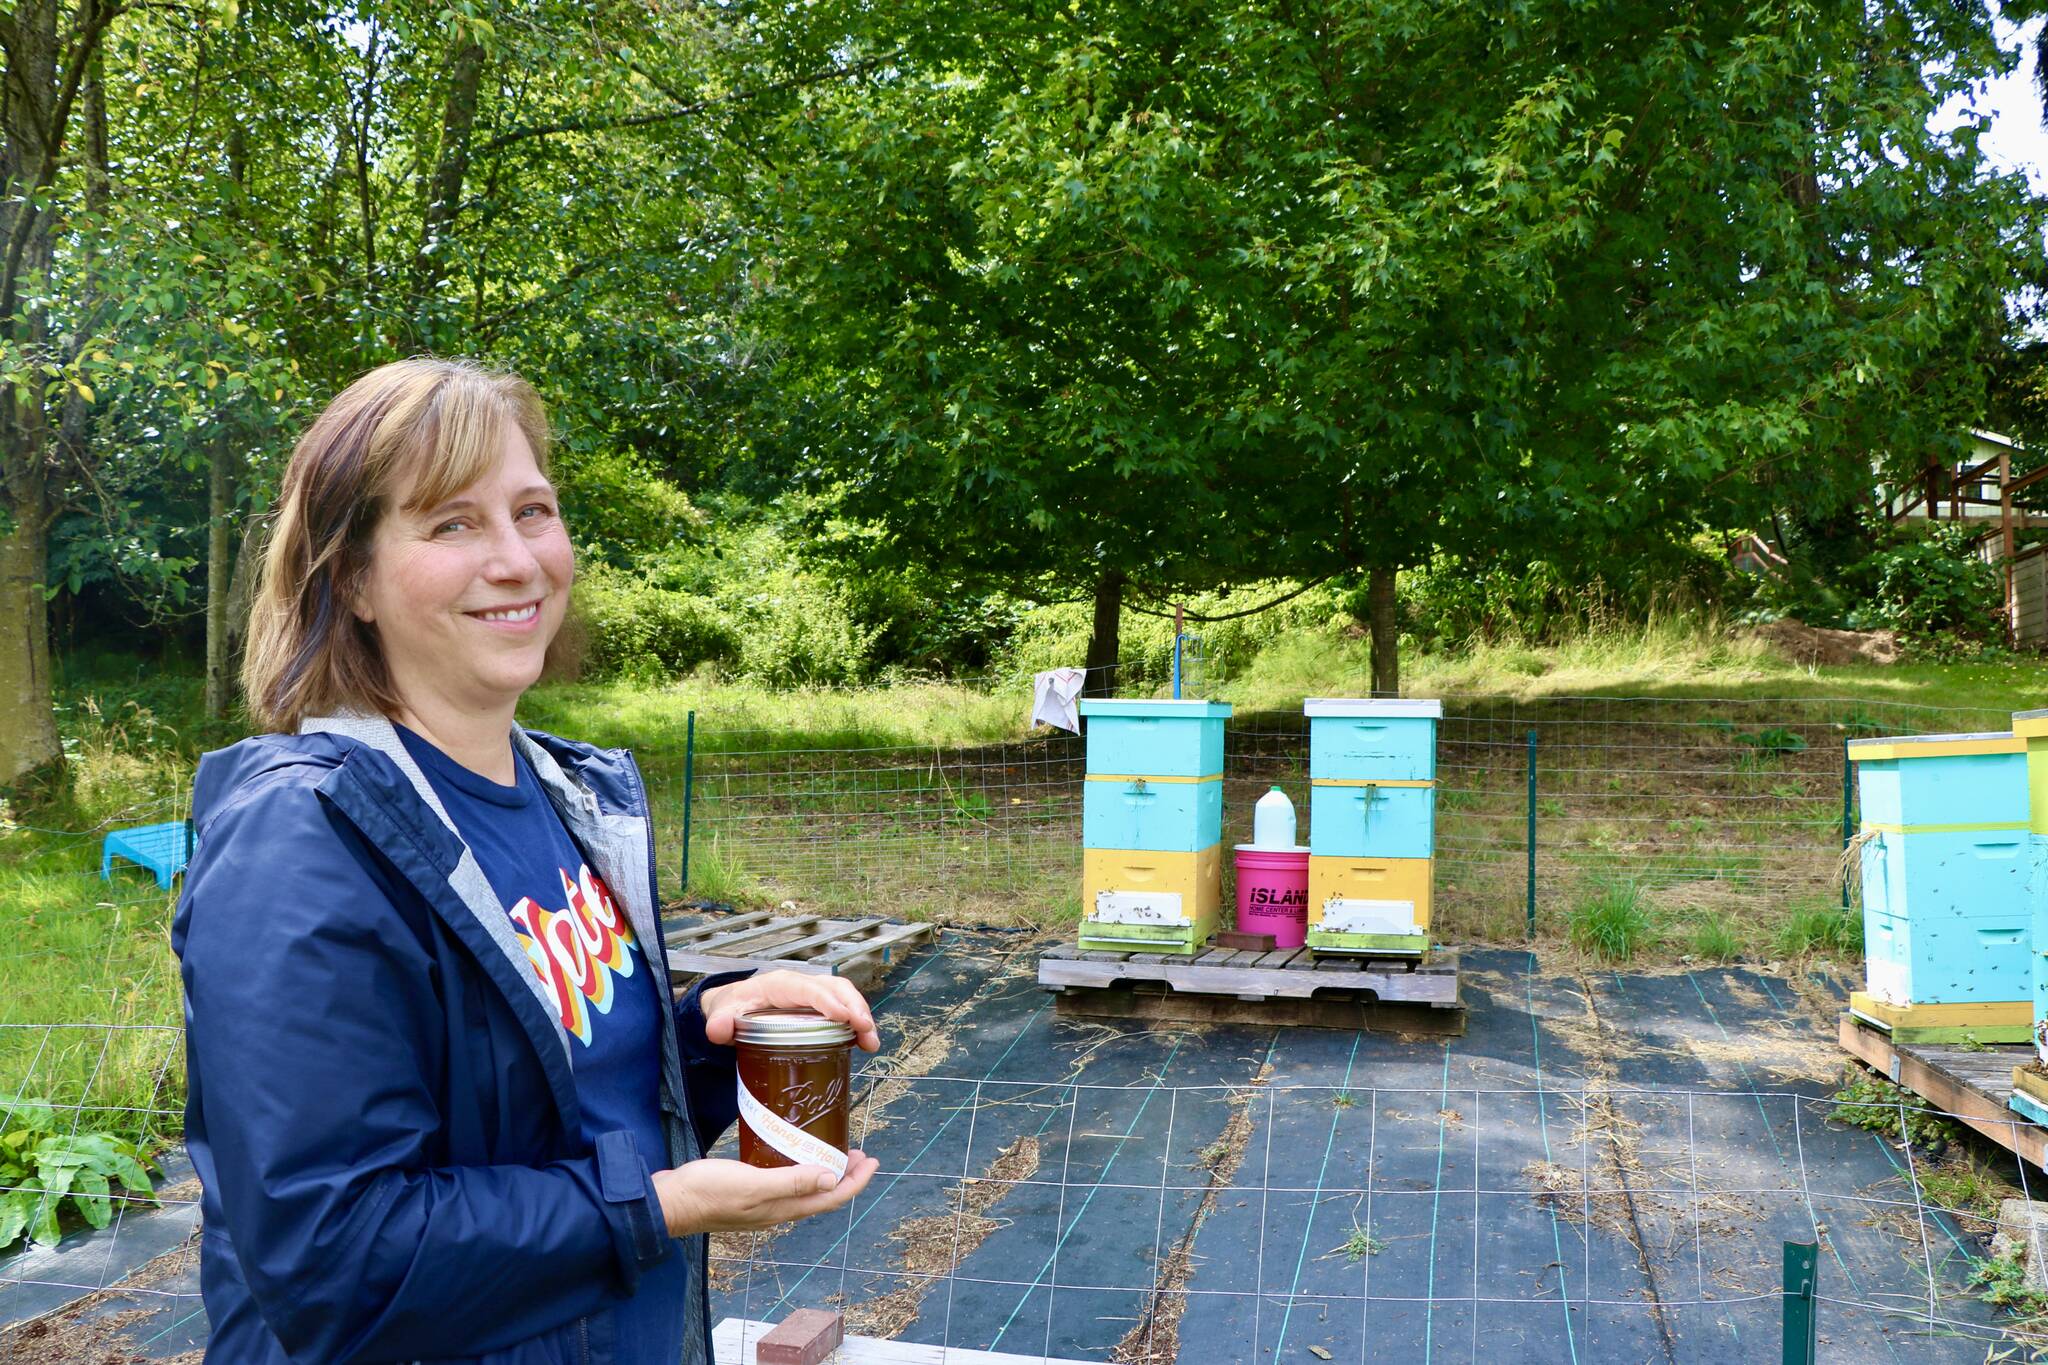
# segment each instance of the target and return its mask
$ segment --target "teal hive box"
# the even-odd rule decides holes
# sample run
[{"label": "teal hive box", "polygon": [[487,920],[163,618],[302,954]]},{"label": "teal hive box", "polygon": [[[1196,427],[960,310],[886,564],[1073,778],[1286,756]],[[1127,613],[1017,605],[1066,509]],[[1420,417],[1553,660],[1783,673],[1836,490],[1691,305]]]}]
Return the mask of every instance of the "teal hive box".
[{"label": "teal hive box", "polygon": [[1441,702],[1428,700],[1309,698],[1303,705],[1309,723],[1311,777],[1316,780],[1422,780],[1435,778],[1437,730],[1441,715]]},{"label": "teal hive box", "polygon": [[1084,789],[1083,834],[1085,848],[1164,852],[1194,852],[1220,843],[1222,835],[1222,780],[1179,781],[1123,776],[1108,778],[1089,776]]},{"label": "teal hive box", "polygon": [[1078,708],[1085,722],[1087,765],[1083,809],[1084,866],[1082,892],[1085,909],[1077,940],[1084,949],[1192,954],[1201,950],[1216,927],[1219,912],[1225,722],[1233,709],[1226,703],[1195,700],[1086,700]]},{"label": "teal hive box", "polygon": [[1858,866],[1861,873],[1867,989],[1852,994],[1851,1009],[1891,1028],[1897,1041],[2021,1041],[2032,1028],[2030,869],[2025,743],[2011,734],[1983,733],[1852,741],[1847,754],[1855,765],[1863,824]]},{"label": "teal hive box", "polygon": [[1434,791],[1427,788],[1386,786],[1367,783],[1359,785],[1331,785],[1312,780],[1311,799],[1310,849],[1313,856],[1424,859],[1433,856]]},{"label": "teal hive box", "polygon": [[1226,703],[1191,700],[1083,700],[1077,706],[1086,723],[1087,773],[1153,777],[1220,777],[1223,771],[1225,722],[1233,709]]}]

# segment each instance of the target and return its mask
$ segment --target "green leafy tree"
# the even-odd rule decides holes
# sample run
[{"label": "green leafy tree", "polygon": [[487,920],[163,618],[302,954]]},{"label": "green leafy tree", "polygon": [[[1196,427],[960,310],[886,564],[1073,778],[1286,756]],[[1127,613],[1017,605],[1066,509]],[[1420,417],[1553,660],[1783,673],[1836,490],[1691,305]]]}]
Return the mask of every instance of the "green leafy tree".
[{"label": "green leafy tree", "polygon": [[[2017,179],[1988,172],[1971,131],[1937,135],[1926,122],[1943,99],[2014,60],[1997,48],[1989,9],[1943,3],[1711,6],[1380,4],[1094,5],[958,19],[914,6],[804,12],[851,50],[900,52],[888,74],[806,98],[788,120],[766,320],[805,412],[808,465],[845,514],[877,521],[883,553],[1093,591],[1101,607],[1126,583],[1156,599],[1229,576],[1365,574],[1378,690],[1395,690],[1394,574],[1444,548],[1476,563],[1537,554],[1594,563],[1697,525],[1741,524],[1781,498],[1867,481],[1870,455],[1908,465],[1950,448],[1983,403],[1986,366],[2012,330],[2006,300],[2041,273],[2041,209]],[[1106,661],[1107,610],[1089,661]]]}]

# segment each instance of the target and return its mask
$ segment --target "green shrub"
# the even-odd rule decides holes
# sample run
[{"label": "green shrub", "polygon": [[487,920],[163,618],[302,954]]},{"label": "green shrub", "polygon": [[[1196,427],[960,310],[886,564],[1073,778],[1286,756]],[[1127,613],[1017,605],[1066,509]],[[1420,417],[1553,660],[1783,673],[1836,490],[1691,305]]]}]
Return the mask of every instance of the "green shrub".
[{"label": "green shrub", "polygon": [[581,451],[565,445],[557,447],[553,472],[560,495],[564,520],[580,545],[586,565],[595,558],[622,570],[701,536],[707,522],[685,493],[627,453],[614,450]]},{"label": "green shrub", "polygon": [[1925,642],[1943,638],[1953,641],[1978,642],[1994,639],[1999,631],[1998,615],[2003,601],[2002,578],[1998,567],[1979,558],[1970,545],[1970,531],[1960,524],[1940,523],[1927,528],[1926,533],[1877,552],[1867,563],[1875,582],[1875,595],[1866,614],[1872,624],[1888,627],[1913,640]]},{"label": "green shrub", "polygon": [[731,664],[743,656],[740,633],[711,600],[658,585],[636,575],[601,563],[584,563],[573,593],[578,627],[582,634],[583,670],[587,677],[644,676],[673,676],[706,664]]},{"label": "green shrub", "polygon": [[1620,878],[1598,878],[1592,884],[1589,895],[1567,913],[1568,938],[1576,948],[1608,963],[1629,962],[1649,937],[1653,921],[1636,883]]},{"label": "green shrub", "polygon": [[154,1188],[138,1148],[120,1138],[98,1133],[59,1133],[55,1111],[47,1101],[0,1095],[0,1120],[9,1126],[0,1133],[0,1250],[4,1250],[26,1233],[36,1244],[55,1245],[60,1239],[59,1211],[67,1205],[94,1227],[105,1228],[112,1220],[115,1185],[132,1194],[150,1195]]}]

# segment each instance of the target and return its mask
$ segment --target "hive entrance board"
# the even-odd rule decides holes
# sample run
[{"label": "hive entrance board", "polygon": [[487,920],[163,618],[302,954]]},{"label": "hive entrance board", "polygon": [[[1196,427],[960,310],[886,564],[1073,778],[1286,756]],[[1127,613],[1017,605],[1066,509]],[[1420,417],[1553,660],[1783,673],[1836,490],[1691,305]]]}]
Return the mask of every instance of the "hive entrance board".
[{"label": "hive entrance board", "polygon": [[1846,1051],[1939,1110],[2039,1167],[2048,1167],[2048,1129],[2028,1120],[2007,1106],[2013,1091],[2013,1068],[2034,1059],[2031,1045],[1908,1044],[1894,1041],[1887,1032],[1854,1015],[1842,1014],[1837,1039]]},{"label": "hive entrance board", "polygon": [[1301,948],[1262,952],[1215,948],[1190,958],[1169,954],[1091,951],[1065,945],[1048,949],[1039,959],[1038,984],[1058,994],[1058,1013],[1193,1022],[1275,1024],[1457,1035],[1465,1030],[1457,954],[1447,952],[1422,963],[1411,958],[1317,957]]},{"label": "hive entrance board", "polygon": [[869,993],[901,958],[935,932],[930,923],[907,923],[876,917],[849,920],[758,911],[717,917],[664,932],[673,983],[679,985],[698,975],[754,969],[785,969],[845,977],[864,993]]}]

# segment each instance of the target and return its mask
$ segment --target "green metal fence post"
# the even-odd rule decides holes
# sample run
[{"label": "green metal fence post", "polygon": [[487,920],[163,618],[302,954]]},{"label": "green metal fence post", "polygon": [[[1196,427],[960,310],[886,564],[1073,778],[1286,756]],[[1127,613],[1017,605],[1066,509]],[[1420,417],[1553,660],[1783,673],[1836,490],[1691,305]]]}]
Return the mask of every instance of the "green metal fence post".
[{"label": "green metal fence post", "polygon": [[[1842,799],[1841,832],[1843,851],[1847,850],[1853,838],[1852,809],[1853,805],[1852,767],[1849,760],[1848,739],[1844,738],[1842,745]],[[1842,879],[1841,906],[1846,912],[1850,907],[1850,897],[1848,880],[1846,876]]]},{"label": "green metal fence post", "polygon": [[1533,941],[1536,931],[1537,805],[1537,730],[1533,728],[1527,731],[1526,747],[1527,790],[1526,811],[1526,909],[1528,938]]},{"label": "green metal fence post", "polygon": [[687,715],[681,847],[681,866],[679,886],[679,895],[687,895],[692,818],[695,713],[693,709]]},{"label": "green metal fence post", "polygon": [[1783,1243],[1782,1301],[1782,1365],[1812,1365],[1816,1358],[1816,1328],[1815,1295],[1817,1264],[1817,1243],[1788,1242]]}]

